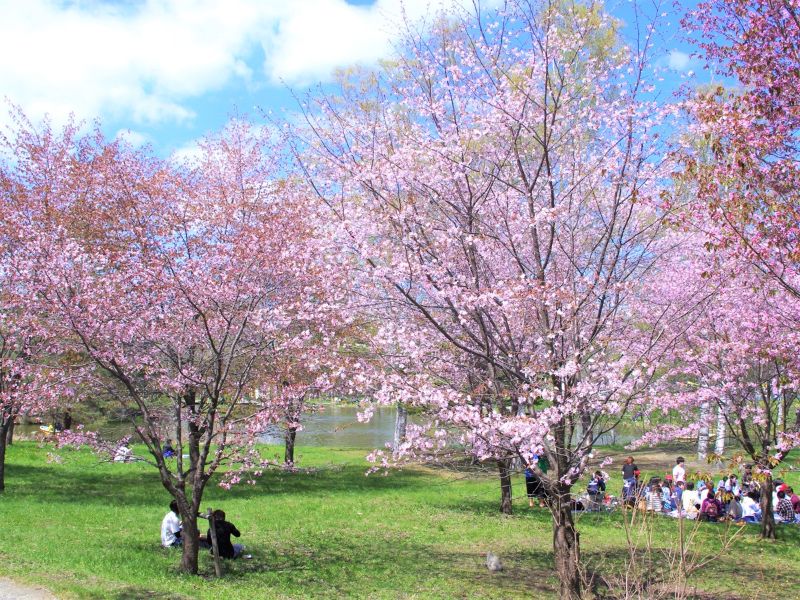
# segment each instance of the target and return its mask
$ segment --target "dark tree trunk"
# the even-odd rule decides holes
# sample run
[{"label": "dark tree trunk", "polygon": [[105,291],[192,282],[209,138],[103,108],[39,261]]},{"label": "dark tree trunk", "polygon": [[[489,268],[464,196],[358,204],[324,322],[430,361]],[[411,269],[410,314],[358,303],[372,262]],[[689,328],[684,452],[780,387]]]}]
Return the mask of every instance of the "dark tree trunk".
[{"label": "dark tree trunk", "polygon": [[7,431],[5,435],[5,440],[6,446],[11,446],[13,443],[13,437],[15,424],[14,419],[11,419],[8,425]]},{"label": "dark tree trunk", "polygon": [[297,427],[287,427],[285,435],[285,452],[284,461],[286,465],[294,465],[294,453]]},{"label": "dark tree trunk", "polygon": [[502,459],[497,461],[499,472],[501,491],[501,498],[500,511],[505,514],[511,515],[513,511],[512,506],[512,490],[510,469],[511,465],[511,459]]},{"label": "dark tree trunk", "polygon": [[581,436],[586,437],[590,439],[593,438],[593,434],[592,419],[591,415],[587,412],[583,412],[581,415]]},{"label": "dark tree trunk", "polygon": [[180,571],[189,574],[198,574],[199,536],[196,512],[193,516],[189,510],[187,514],[181,510],[182,528],[182,538],[183,542],[182,551],[182,556],[180,566]]},{"label": "dark tree trunk", "polygon": [[72,416],[70,410],[65,410],[63,416],[63,430],[71,430],[72,426]]},{"label": "dark tree trunk", "polygon": [[580,600],[582,596],[582,582],[580,570],[579,534],[575,527],[571,509],[571,499],[569,488],[558,483],[558,490],[554,496],[549,499],[550,506],[553,517],[553,540],[555,564],[557,575],[560,581],[560,592],[559,597],[563,600]]},{"label": "dark tree trunk", "polygon": [[[199,531],[197,523],[197,517],[202,498],[205,483],[204,474],[205,465],[200,462],[200,441],[203,433],[193,420],[188,421],[188,436],[187,443],[189,452],[190,470],[190,486],[191,496],[187,495],[185,486],[181,485],[176,496],[181,514],[182,522],[183,551],[180,567],[181,572],[197,575],[198,571]],[[193,412],[195,407],[195,392],[191,390],[183,397],[187,407]]]},{"label": "dark tree trunk", "polygon": [[773,483],[772,476],[768,475],[762,486],[761,491],[760,505],[762,513],[761,534],[761,539],[776,539],[776,528],[772,502]]}]

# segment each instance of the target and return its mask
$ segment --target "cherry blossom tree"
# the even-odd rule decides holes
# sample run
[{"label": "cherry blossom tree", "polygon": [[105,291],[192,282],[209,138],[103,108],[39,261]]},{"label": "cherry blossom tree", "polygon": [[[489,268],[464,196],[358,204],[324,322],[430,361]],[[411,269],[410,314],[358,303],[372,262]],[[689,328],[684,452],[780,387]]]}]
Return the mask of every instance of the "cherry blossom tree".
[{"label": "cherry blossom tree", "polygon": [[800,363],[797,352],[799,337],[796,328],[789,325],[800,313],[800,305],[771,278],[739,257],[707,252],[703,237],[695,234],[674,256],[670,277],[653,286],[649,309],[655,311],[668,304],[690,307],[673,325],[681,324],[682,333],[673,348],[674,354],[662,362],[664,373],[653,390],[661,402],[650,404],[648,410],[668,412],[678,417],[679,425],[672,424],[653,428],[640,442],[650,443],[689,436],[704,428],[707,432],[715,419],[723,421],[716,426],[733,439],[755,466],[762,485],[762,537],[775,538],[772,498],[773,471],[800,442],[800,413],[796,398],[800,387]]},{"label": "cherry blossom tree", "polygon": [[4,258],[0,271],[0,491],[5,490],[5,459],[8,445],[10,445],[15,419],[27,413],[42,414],[59,402],[66,403],[67,399],[61,386],[68,370],[59,367],[52,340],[37,327],[35,322],[27,312],[24,300],[19,296],[18,268],[6,243],[0,253]]},{"label": "cherry blossom tree", "polygon": [[[258,131],[243,122],[234,122],[221,134],[204,141],[197,163],[177,166],[119,144],[54,136],[19,135],[25,141],[18,164],[48,186],[49,207],[41,207],[37,235],[27,249],[36,287],[37,311],[49,330],[66,344],[65,349],[85,357],[92,365],[91,380],[131,414],[136,436],[147,448],[146,460],[158,469],[163,487],[177,500],[185,534],[181,570],[196,574],[198,555],[198,514],[205,487],[220,467],[227,466],[222,484],[230,485],[270,464],[259,455],[251,424],[279,420],[281,405],[255,393],[275,356],[300,350],[313,339],[301,323],[315,321],[326,295],[314,297],[322,272],[309,241],[311,233],[300,200],[280,178],[279,155],[271,131]],[[166,439],[174,439],[175,461],[162,457]],[[70,433],[69,442],[96,441],[95,436]],[[35,197],[40,188],[22,183],[18,191]],[[35,143],[41,136],[61,140],[50,146]],[[59,156],[66,156],[69,168],[57,169]]]},{"label": "cherry blossom tree", "polygon": [[[267,387],[261,389],[260,393],[272,394],[274,402],[282,405],[282,420],[277,424],[284,441],[284,465],[289,468],[295,467],[295,451],[297,440],[297,433],[303,430],[303,422],[307,416],[323,409],[316,401],[321,394],[334,389],[334,384],[329,376],[331,365],[327,359],[330,355],[327,349],[312,344],[306,347],[303,352],[284,355],[283,360],[275,361],[269,374]],[[313,365],[312,369],[306,370],[307,363]]]},{"label": "cherry blossom tree", "polygon": [[[0,492],[5,488],[5,461],[7,446],[11,445],[15,420],[25,414],[42,415],[69,404],[70,400],[69,388],[65,387],[71,371],[80,367],[61,356],[58,341],[42,328],[36,315],[31,309],[30,266],[23,248],[31,235],[30,224],[31,206],[24,195],[19,194],[19,181],[12,175],[10,158],[14,155],[14,148],[9,139],[0,135],[0,188],[4,192],[0,204]],[[24,169],[24,165],[17,164],[15,168]]]},{"label": "cherry blossom tree", "polygon": [[713,0],[700,3],[683,23],[695,33],[709,67],[734,80],[740,86],[729,90],[719,86],[704,90],[688,101],[687,108],[694,119],[691,134],[706,143],[687,151],[685,176],[696,185],[700,209],[710,215],[709,242],[718,248],[736,252],[776,281],[789,294],[800,297],[800,204],[798,197],[800,178],[799,154],[800,110],[800,4],[795,0],[776,1]]},{"label": "cherry blossom tree", "polygon": [[765,475],[763,537],[775,537],[771,506],[771,470],[795,444],[795,425],[789,416],[797,384],[796,373],[798,306],[800,297],[798,185],[798,147],[800,83],[800,5],[793,1],[711,1],[700,4],[684,21],[704,53],[708,67],[735,82],[736,87],[712,86],[690,94],[685,105],[691,119],[689,132],[692,141],[683,151],[684,168],[678,183],[688,185],[695,197],[685,205],[684,227],[701,233],[704,245],[714,258],[697,259],[705,265],[704,276],[719,283],[722,291],[707,312],[702,334],[694,334],[688,342],[698,356],[691,380],[699,387],[693,397],[705,394],[708,399],[699,427],[707,432],[711,409],[716,407],[728,430]]},{"label": "cherry blossom tree", "polygon": [[598,437],[613,428],[652,381],[654,352],[663,341],[661,327],[643,328],[627,307],[659,257],[663,218],[650,202],[659,195],[663,150],[657,132],[662,110],[641,97],[649,92],[646,34],[640,47],[624,47],[613,35],[614,23],[594,5],[509,2],[504,12],[490,16],[454,11],[438,17],[429,29],[409,27],[399,57],[382,72],[346,82],[339,97],[313,97],[306,110],[307,128],[298,132],[297,153],[312,189],[331,212],[331,234],[360,267],[356,290],[372,305],[376,332],[373,342],[387,364],[374,372],[377,401],[423,407],[434,416],[428,425],[409,425],[401,452],[442,448],[453,427],[480,458],[502,461],[545,454],[552,468],[542,477],[552,514],[555,558],[563,598],[580,598],[579,540],[571,514],[570,490],[585,469]]}]

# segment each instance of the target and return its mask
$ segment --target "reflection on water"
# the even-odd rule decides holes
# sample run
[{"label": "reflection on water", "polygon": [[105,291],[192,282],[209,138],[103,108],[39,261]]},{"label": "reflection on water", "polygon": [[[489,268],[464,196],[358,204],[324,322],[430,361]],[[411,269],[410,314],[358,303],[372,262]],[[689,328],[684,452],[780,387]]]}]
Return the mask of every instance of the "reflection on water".
[{"label": "reflection on water", "polygon": [[[378,407],[369,423],[359,423],[357,419],[358,407],[348,404],[325,405],[319,412],[304,417],[303,429],[297,433],[297,446],[321,446],[366,449],[384,448],[386,443],[390,443],[393,437],[395,424],[395,409],[391,407]],[[620,433],[613,431],[602,435],[596,444],[599,446],[627,444],[639,437],[628,432]],[[119,439],[132,433],[130,425],[119,423],[99,428],[99,433],[103,438],[111,440]],[[260,436],[260,441],[273,444],[283,444],[283,434],[281,429],[275,425]],[[15,429],[20,438],[34,438],[40,434],[38,425],[19,425]]]},{"label": "reflection on water", "polygon": [[[109,440],[118,440],[124,437],[133,435],[133,428],[128,423],[114,423],[104,425],[96,429],[102,439]],[[46,433],[41,430],[39,425],[31,424],[17,424],[14,429],[14,433],[15,439],[41,439]]]},{"label": "reflection on water", "polygon": [[[320,412],[306,416],[303,422],[303,429],[297,433],[297,445],[368,449],[383,448],[386,443],[391,443],[394,433],[396,410],[392,407],[378,407],[369,423],[359,423],[357,419],[358,408],[352,405],[327,405]],[[283,444],[283,433],[275,426],[264,433],[260,439],[266,443]]]},{"label": "reflection on water", "polygon": [[[323,446],[366,449],[383,448],[387,442],[392,442],[395,424],[395,409],[391,407],[381,407],[375,410],[373,417],[369,423],[359,423],[357,419],[358,407],[351,405],[326,405],[318,412],[304,417],[302,430],[297,433],[297,446]],[[103,439],[116,440],[132,434],[133,430],[130,425],[122,423],[99,427],[98,432]],[[33,439],[40,438],[42,434],[38,425],[18,425],[14,430],[19,439]],[[283,434],[278,426],[269,429],[260,437],[260,441],[266,443],[283,444]]]}]

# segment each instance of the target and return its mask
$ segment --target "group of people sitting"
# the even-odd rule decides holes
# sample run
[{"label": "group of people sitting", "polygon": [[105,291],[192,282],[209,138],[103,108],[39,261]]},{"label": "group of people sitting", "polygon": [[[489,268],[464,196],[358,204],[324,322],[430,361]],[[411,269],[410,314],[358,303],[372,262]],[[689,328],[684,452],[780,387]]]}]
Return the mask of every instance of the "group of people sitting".
[{"label": "group of people sitting", "polygon": [[[228,559],[233,559],[241,556],[245,547],[241,544],[233,544],[230,536],[240,537],[241,533],[233,524],[227,521],[225,512],[221,510],[213,510],[214,529],[219,556]],[[184,541],[182,524],[180,519],[177,501],[173,500],[170,504],[170,511],[164,516],[161,526],[161,545],[166,548],[183,546]],[[201,533],[198,541],[200,548],[209,548],[213,554],[211,527],[204,537]],[[249,555],[243,556],[250,559]]]},{"label": "group of people sitting", "polygon": [[[723,520],[748,523],[758,523],[762,520],[761,495],[765,492],[753,475],[751,466],[746,466],[740,482],[735,474],[724,475],[715,485],[711,479],[700,479],[696,482],[687,480],[684,457],[678,457],[671,473],[662,478],[653,476],[647,484],[639,481],[639,470],[632,457],[628,457],[622,470],[624,483],[622,493],[624,503],[629,506],[635,506],[651,512],[711,522]],[[774,480],[772,506],[776,522],[800,523],[800,498],[789,485],[780,480]],[[587,491],[591,497],[594,483],[590,482]]]}]

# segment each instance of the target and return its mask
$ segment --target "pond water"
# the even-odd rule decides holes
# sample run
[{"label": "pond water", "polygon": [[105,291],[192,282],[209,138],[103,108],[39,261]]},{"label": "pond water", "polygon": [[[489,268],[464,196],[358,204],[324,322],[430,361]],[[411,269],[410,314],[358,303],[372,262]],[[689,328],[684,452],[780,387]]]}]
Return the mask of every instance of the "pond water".
[{"label": "pond water", "polygon": [[[298,432],[296,442],[298,446],[321,446],[368,449],[383,448],[387,442],[391,443],[394,433],[396,412],[393,407],[378,407],[369,423],[359,423],[357,419],[358,407],[344,404],[325,405],[323,410],[305,417],[302,430]],[[261,436],[261,440],[266,443],[283,444],[283,433],[276,427],[267,431]]]},{"label": "pond water", "polygon": [[[386,443],[392,441],[394,431],[396,410],[392,407],[378,407],[369,423],[359,423],[357,419],[359,408],[351,404],[326,404],[321,411],[305,417],[302,430],[297,433],[296,446],[325,446],[343,448],[355,448],[368,450],[384,448]],[[130,426],[123,423],[117,423],[99,428],[99,433],[106,439],[118,439],[132,433]],[[614,444],[627,444],[639,437],[627,432],[619,432],[613,431],[602,436],[598,442],[599,446]],[[263,433],[260,439],[263,443],[283,444],[283,434],[279,427],[273,427]],[[39,425],[20,425],[14,430],[22,437],[36,437],[39,433]]]},{"label": "pond water", "polygon": [[[297,433],[297,446],[325,446],[366,449],[383,448],[387,442],[392,442],[394,431],[396,410],[391,407],[383,407],[376,409],[370,423],[359,423],[357,419],[358,407],[347,404],[324,405],[322,411],[304,417],[303,429]],[[101,437],[111,440],[119,439],[132,433],[132,428],[126,423],[116,423],[98,428]],[[22,439],[39,437],[41,433],[39,426],[30,424],[15,426],[15,435]],[[279,427],[273,427],[264,432],[260,438],[261,442],[273,444],[283,444],[283,434]]]}]

